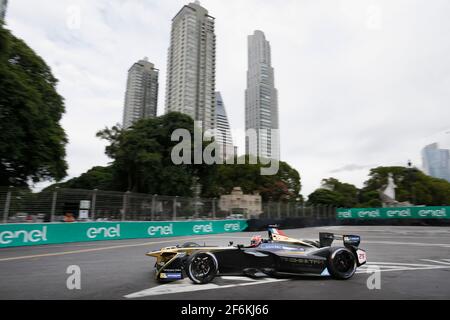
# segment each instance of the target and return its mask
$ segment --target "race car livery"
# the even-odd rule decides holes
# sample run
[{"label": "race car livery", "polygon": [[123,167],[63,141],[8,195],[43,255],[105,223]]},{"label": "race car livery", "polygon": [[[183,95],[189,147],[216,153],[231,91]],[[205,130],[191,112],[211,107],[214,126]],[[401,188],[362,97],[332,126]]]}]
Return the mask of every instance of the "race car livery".
[{"label": "race car livery", "polygon": [[[196,284],[203,284],[211,282],[217,276],[242,276],[257,277],[287,275],[313,275],[330,276],[336,279],[349,280],[355,273],[357,268],[367,263],[367,256],[365,251],[359,248],[361,238],[356,235],[337,235],[330,233],[319,233],[319,241],[301,240],[288,237],[283,231],[274,226],[268,226],[269,236],[267,240],[259,236],[252,237],[250,245],[233,245],[232,241],[227,247],[202,246],[191,242],[179,246],[167,247],[157,251],[147,252],[148,256],[156,258],[155,269],[155,276],[158,281],[174,281],[182,279],[187,276]],[[343,246],[331,246],[335,240],[343,240]]]}]

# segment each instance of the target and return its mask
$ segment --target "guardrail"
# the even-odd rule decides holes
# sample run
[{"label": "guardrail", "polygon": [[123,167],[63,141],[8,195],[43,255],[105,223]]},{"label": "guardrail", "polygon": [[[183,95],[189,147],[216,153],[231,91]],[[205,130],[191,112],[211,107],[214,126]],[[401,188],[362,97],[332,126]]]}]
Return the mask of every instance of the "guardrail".
[{"label": "guardrail", "polygon": [[366,208],[344,209],[337,209],[337,219],[413,219],[450,219],[450,206],[434,206],[432,207],[399,207],[377,208]]},{"label": "guardrail", "polygon": [[30,246],[79,242],[154,238],[175,237],[184,236],[228,233],[244,231],[248,225],[246,220],[216,220],[214,221],[192,221],[178,222],[174,221],[160,222],[109,222],[65,223],[29,224],[8,224],[0,225],[0,248],[23,246]]}]

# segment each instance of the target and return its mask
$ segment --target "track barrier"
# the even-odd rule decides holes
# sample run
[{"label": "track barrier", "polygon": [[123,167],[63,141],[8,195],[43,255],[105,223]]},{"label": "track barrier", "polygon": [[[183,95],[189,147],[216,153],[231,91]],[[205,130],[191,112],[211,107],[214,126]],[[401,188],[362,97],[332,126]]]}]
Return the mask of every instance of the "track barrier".
[{"label": "track barrier", "polygon": [[207,221],[183,221],[151,222],[98,222],[64,223],[26,224],[6,224],[0,225],[0,248],[54,244],[114,240],[157,238],[204,235],[238,232],[244,231],[248,227],[247,220],[209,220]]}]

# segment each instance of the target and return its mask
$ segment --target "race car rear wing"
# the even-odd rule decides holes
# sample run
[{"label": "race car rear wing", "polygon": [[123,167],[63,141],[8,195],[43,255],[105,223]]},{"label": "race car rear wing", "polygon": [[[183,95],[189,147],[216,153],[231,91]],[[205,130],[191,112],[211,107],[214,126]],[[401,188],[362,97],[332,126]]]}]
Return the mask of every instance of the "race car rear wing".
[{"label": "race car rear wing", "polygon": [[349,247],[358,248],[360,244],[361,240],[360,236],[354,235],[338,235],[331,233],[319,233],[320,245],[320,247],[327,247],[331,246],[335,239],[336,240],[343,240],[344,246]]}]

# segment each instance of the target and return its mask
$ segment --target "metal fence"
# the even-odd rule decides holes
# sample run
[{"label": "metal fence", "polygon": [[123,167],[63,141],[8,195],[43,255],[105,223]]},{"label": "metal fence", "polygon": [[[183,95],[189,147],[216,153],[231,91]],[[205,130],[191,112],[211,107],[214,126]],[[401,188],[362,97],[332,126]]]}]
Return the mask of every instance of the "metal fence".
[{"label": "metal fence", "polygon": [[[78,219],[82,217],[81,212],[85,213],[89,220],[98,221],[153,221],[226,219],[234,217],[230,211],[221,210],[218,199],[190,198],[130,193],[94,190],[66,189],[58,188],[54,190],[35,193],[25,189],[10,187],[0,187],[0,212],[2,212],[1,223],[16,223],[61,222],[69,214]],[[297,203],[289,202],[269,202],[262,205],[262,214],[257,217],[264,218],[283,218],[306,217],[325,218],[334,217],[336,210],[330,206],[305,207]],[[244,218],[253,218],[248,216]]]}]

